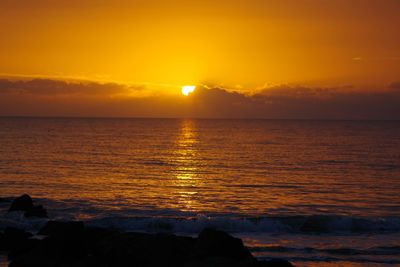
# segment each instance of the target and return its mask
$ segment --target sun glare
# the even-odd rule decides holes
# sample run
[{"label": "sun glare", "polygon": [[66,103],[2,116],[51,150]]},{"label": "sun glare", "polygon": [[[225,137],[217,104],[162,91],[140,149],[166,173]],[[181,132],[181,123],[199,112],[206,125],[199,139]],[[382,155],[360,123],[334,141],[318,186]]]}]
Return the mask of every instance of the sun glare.
[{"label": "sun glare", "polygon": [[195,86],[191,85],[187,85],[189,86],[183,86],[182,89],[182,94],[186,96],[187,96],[195,90]]}]

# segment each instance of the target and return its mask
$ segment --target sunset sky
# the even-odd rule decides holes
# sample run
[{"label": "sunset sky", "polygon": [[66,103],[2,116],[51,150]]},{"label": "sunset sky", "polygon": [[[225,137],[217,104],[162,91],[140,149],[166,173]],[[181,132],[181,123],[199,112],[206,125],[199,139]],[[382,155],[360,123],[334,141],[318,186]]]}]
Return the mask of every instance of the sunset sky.
[{"label": "sunset sky", "polygon": [[[0,115],[77,116],[215,117],[301,118],[400,119],[400,1],[392,0],[291,0],[236,0],[202,1],[164,0],[99,1],[0,0]],[[187,97],[180,95],[183,85],[197,85],[196,91]]]}]

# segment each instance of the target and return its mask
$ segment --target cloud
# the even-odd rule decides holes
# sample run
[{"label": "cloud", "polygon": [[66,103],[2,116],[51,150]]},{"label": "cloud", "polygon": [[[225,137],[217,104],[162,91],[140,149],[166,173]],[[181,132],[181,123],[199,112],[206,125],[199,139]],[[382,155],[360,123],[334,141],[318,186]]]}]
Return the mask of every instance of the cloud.
[{"label": "cloud", "polygon": [[396,82],[394,82],[389,85],[389,88],[393,89],[397,89],[395,90],[399,89],[400,91],[400,81]]},{"label": "cloud", "polygon": [[81,82],[70,82],[58,80],[46,79],[18,80],[14,80],[0,79],[0,94],[24,94],[40,96],[116,96],[120,95],[124,96],[132,94],[132,92],[143,89],[144,88],[139,86],[135,87],[114,83]]},{"label": "cloud", "polygon": [[352,86],[332,87],[311,87],[297,86],[281,85],[279,86],[267,87],[260,90],[254,97],[262,97],[273,98],[277,99],[281,98],[285,99],[290,98],[302,99],[307,98],[324,98],[331,97],[336,94],[340,92],[344,92],[349,89],[352,89]]},{"label": "cloud", "polygon": [[[153,95],[137,96],[143,90],[151,90],[151,88],[135,87],[111,83],[102,84],[93,82],[69,82],[44,79],[36,79],[28,81],[12,81],[2,79],[0,83],[0,116],[83,116],[106,117],[185,117],[208,118],[255,118],[280,119],[400,119],[400,90],[388,90],[387,86],[366,91],[355,86],[321,87],[292,86],[284,85],[264,88],[252,95],[234,91],[221,87],[200,86],[188,97],[177,95]],[[399,83],[392,83],[389,88],[396,89],[400,88]]]},{"label": "cloud", "polygon": [[316,87],[294,86],[280,85],[261,89],[258,93],[251,95],[246,95],[235,92],[230,92],[224,88],[205,89],[201,90],[197,95],[193,95],[197,101],[201,100],[203,109],[197,115],[208,112],[212,116],[243,118],[299,119],[400,119],[400,92],[383,90],[366,91],[351,85],[332,87]]},{"label": "cloud", "polygon": [[316,119],[400,119],[400,93],[393,91],[387,91],[384,87],[373,90],[365,90],[350,85],[348,86],[332,87],[324,88],[320,87],[284,86],[265,88],[253,97],[265,103],[265,108],[263,114],[269,114],[281,118]]}]

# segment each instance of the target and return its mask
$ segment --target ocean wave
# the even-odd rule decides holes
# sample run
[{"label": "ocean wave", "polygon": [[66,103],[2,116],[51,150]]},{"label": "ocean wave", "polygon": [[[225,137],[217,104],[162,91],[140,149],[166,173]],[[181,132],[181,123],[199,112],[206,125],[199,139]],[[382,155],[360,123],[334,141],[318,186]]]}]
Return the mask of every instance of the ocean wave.
[{"label": "ocean wave", "polygon": [[[61,220],[82,220],[90,225],[109,228],[114,228],[126,231],[146,231],[150,232],[191,233],[196,234],[206,227],[214,228],[234,233],[298,233],[305,234],[336,233],[354,234],[361,233],[377,233],[400,232],[400,217],[362,217],[335,215],[276,216],[245,216],[233,213],[226,214],[199,214],[169,209],[157,209],[150,207],[146,209],[130,209],[128,205],[116,211],[115,207],[101,206],[96,207],[84,201],[72,202],[60,202],[38,199],[37,201],[49,209],[50,219]],[[22,213],[14,212],[7,212],[10,202],[10,198],[3,198],[3,202],[0,202],[0,229],[10,226],[17,226],[21,228],[34,228],[42,225],[43,219],[25,218]]]},{"label": "ocean wave", "polygon": [[[112,214],[106,211],[102,213],[88,205],[83,209],[90,209],[95,217],[81,218],[87,226],[102,227],[125,231],[160,233],[171,233],[195,236],[203,229],[209,227],[226,231],[238,236],[246,237],[251,239],[255,236],[267,241],[272,237],[281,235],[285,238],[300,236],[308,240],[318,236],[328,234],[328,239],[344,235],[351,239],[366,236],[381,240],[393,235],[398,236],[400,232],[400,217],[392,217],[366,218],[336,215],[318,216],[242,217],[234,214],[209,216],[203,215],[195,215],[188,212],[182,212],[171,210],[136,210],[124,211],[124,215]],[[350,262],[388,264],[399,264],[400,247],[397,242],[378,243],[372,243],[376,247],[366,247],[352,246],[352,243],[341,242],[339,247],[328,245],[322,247],[315,243],[304,242],[299,239],[290,245],[283,243],[279,244],[267,243],[249,243],[249,248],[259,259],[276,257],[286,259],[293,262]],[[71,214],[79,210],[72,207],[64,207],[63,211],[49,213],[51,217],[47,219],[39,218],[25,218],[22,212],[3,212],[0,217],[0,230],[9,227],[16,227],[30,231],[35,234],[40,229],[51,219],[62,220],[71,220]],[[2,204],[3,208],[9,206]]]},{"label": "ocean wave", "polygon": [[[345,266],[349,265],[345,263],[358,263],[364,266],[364,264],[379,264],[380,267],[383,264],[392,266],[393,265],[398,266],[399,263],[400,265],[400,260],[395,259],[391,259],[369,258],[358,258],[350,259],[346,258],[330,257],[312,256],[314,257],[286,257],[285,259],[296,264],[296,263],[301,262],[307,263],[308,262],[320,263],[325,262],[335,263],[335,266]],[[271,257],[257,257],[260,259],[271,259]]]},{"label": "ocean wave", "polygon": [[319,253],[319,255],[323,254],[340,255],[346,256],[357,255],[372,255],[381,256],[400,255],[400,246],[393,246],[389,247],[383,246],[372,247],[367,249],[359,249],[343,247],[339,248],[326,248],[322,249],[310,247],[301,248],[280,246],[257,246],[255,247],[247,247],[253,252],[257,252],[280,253],[300,253],[304,254],[309,253]]},{"label": "ocean wave", "polygon": [[115,228],[125,230],[129,230],[157,232],[172,232],[197,233],[206,227],[210,227],[234,233],[252,232],[261,233],[301,233],[305,234],[324,233],[369,233],[400,232],[400,218],[396,217],[384,218],[362,218],[338,216],[303,216],[281,217],[261,217],[247,218],[220,216],[211,217],[207,216],[185,217],[143,217],[106,217],[89,220],[88,223],[95,226]]},{"label": "ocean wave", "polygon": [[[335,216],[325,217],[318,216],[302,217],[248,218],[240,218],[220,216],[215,217],[203,216],[200,215],[195,217],[182,217],[136,216],[108,216],[83,219],[88,225],[99,227],[112,228],[127,231],[135,231],[181,233],[190,233],[197,234],[203,229],[209,227],[226,231],[233,233],[299,233],[303,234],[340,233],[346,234],[369,233],[377,233],[400,232],[400,218],[356,218]],[[43,219],[25,218],[22,214],[11,212],[9,215],[0,217],[0,229],[10,226],[29,229],[34,229],[43,225]],[[65,217],[58,216],[52,219],[63,220],[70,220],[71,216]]]}]

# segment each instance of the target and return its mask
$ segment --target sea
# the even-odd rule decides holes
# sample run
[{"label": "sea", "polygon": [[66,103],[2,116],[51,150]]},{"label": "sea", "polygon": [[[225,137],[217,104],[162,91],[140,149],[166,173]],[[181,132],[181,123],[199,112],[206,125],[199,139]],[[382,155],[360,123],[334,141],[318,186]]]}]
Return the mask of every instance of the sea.
[{"label": "sea", "polygon": [[221,229],[241,238],[254,255],[261,259],[284,258],[299,266],[400,266],[400,121],[364,121],[188,119],[75,118],[5,118],[0,118],[0,229],[10,226],[36,231],[44,225],[48,219],[26,218],[19,212],[6,212],[13,198],[25,193],[31,195],[36,203],[44,206],[52,220],[82,220],[88,225],[143,232],[159,232],[195,236],[206,227]]}]

